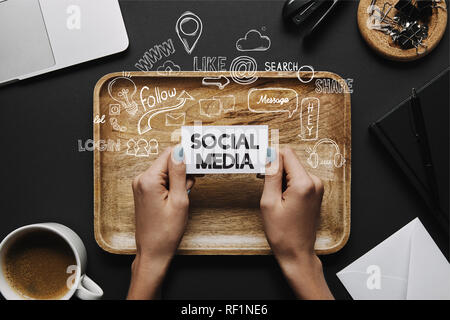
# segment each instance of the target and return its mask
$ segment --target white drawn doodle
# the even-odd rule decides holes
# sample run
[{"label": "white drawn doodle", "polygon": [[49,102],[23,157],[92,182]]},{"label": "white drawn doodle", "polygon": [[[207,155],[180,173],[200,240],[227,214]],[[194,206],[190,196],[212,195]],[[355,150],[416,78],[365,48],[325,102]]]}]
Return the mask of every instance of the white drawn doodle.
[{"label": "white drawn doodle", "polygon": [[152,109],[144,113],[141,117],[138,123],[138,131],[140,135],[152,130],[151,123],[151,119],[155,116],[161,113],[170,112],[175,110],[180,109],[184,106],[187,100],[196,100],[184,90],[183,90],[177,98],[178,102],[176,105],[167,107],[159,108]]},{"label": "white drawn doodle", "polygon": [[159,152],[159,145],[157,140],[155,139],[151,139],[148,141],[144,139],[140,139],[136,142],[134,139],[130,139],[127,143],[127,149],[126,154],[131,156],[140,157],[149,157],[149,155],[157,155]]},{"label": "white drawn doodle", "polygon": [[109,82],[108,87],[108,92],[112,99],[120,103],[125,110],[131,115],[135,115],[138,109],[138,105],[133,101],[133,97],[137,90],[135,83],[130,78],[124,77],[118,77]]},{"label": "white drawn doodle", "polygon": [[[305,66],[300,67],[297,72],[297,77],[300,82],[305,83],[309,83],[314,78],[315,72],[313,67],[308,65],[303,65]],[[312,74],[307,80],[303,79],[302,74],[302,73],[306,73],[308,74],[312,73]],[[305,69],[309,69],[309,71],[302,71]]]},{"label": "white drawn doodle", "polygon": [[105,115],[102,115],[100,118],[100,115],[95,115],[93,122],[95,124],[104,124],[105,122]]},{"label": "white drawn doodle", "polygon": [[[338,168],[342,167],[345,163],[345,157],[341,154],[340,149],[336,142],[333,139],[323,138],[316,142],[316,143],[312,149],[309,148],[306,150],[309,155],[307,162],[312,168],[318,168],[319,165],[330,166],[334,166]],[[335,147],[335,151],[334,156],[330,159],[324,159],[320,158],[317,152],[317,148],[322,144],[330,144]]]},{"label": "white drawn doodle", "polygon": [[248,95],[248,107],[249,111],[256,113],[288,113],[288,117],[291,118],[298,108],[298,95],[296,91],[292,89],[288,88],[281,88],[276,87],[272,88],[266,88],[260,89],[254,88],[249,90]]},{"label": "white drawn doodle", "polygon": [[193,61],[193,71],[225,71],[227,70],[226,65],[227,58],[223,56],[204,56],[202,57],[194,56]]},{"label": "white drawn doodle", "polygon": [[244,37],[237,40],[236,45],[236,49],[239,51],[265,51],[269,49],[271,45],[271,39],[267,36],[263,36],[258,30],[252,29],[247,32]]},{"label": "white drawn doodle", "polygon": [[[148,86],[143,86],[141,90],[140,91],[140,97],[141,103],[145,112],[149,109],[154,109],[156,105],[164,102],[176,96],[176,88],[169,89],[165,90],[162,90],[158,87],[154,87],[153,91],[152,92]],[[144,97],[144,92],[148,92],[148,93],[146,97]]]},{"label": "white drawn doodle", "polygon": [[159,152],[159,144],[157,140],[155,139],[150,139],[148,142],[148,153],[152,155],[157,155]]},{"label": "white drawn doodle", "polygon": [[247,85],[251,84],[257,80],[258,78],[256,74],[258,69],[257,63],[255,59],[251,57],[247,56],[240,56],[235,58],[232,62],[230,66],[230,73],[233,80],[235,82],[242,85]]},{"label": "white drawn doodle", "polygon": [[170,38],[160,44],[155,45],[146,51],[142,57],[135,65],[136,68],[142,71],[151,71],[151,70],[155,64],[163,59],[168,57],[175,53],[175,48],[172,40]]},{"label": "white drawn doodle", "polygon": [[199,99],[199,105],[200,109],[199,110],[200,115],[205,116],[210,118],[219,116],[223,113],[233,112],[235,108],[235,96],[231,95],[224,95],[222,96],[215,96],[209,99]]},{"label": "white drawn doodle", "polygon": [[119,139],[115,140],[109,139],[105,140],[101,139],[99,140],[87,139],[84,143],[82,140],[78,139],[78,152],[82,152],[91,151],[97,150],[102,152],[104,151],[113,152],[117,152],[121,150],[121,140]]},{"label": "white drawn doodle", "polygon": [[350,79],[340,79],[336,80],[327,78],[329,79],[316,79],[315,82],[316,87],[315,92],[318,93],[338,93],[336,94],[345,93],[353,93],[353,83],[354,79],[348,78]]},{"label": "white drawn doodle", "polygon": [[231,95],[224,95],[222,96],[214,96],[213,99],[218,100],[220,100],[222,108],[221,108],[224,113],[226,113],[231,112],[235,110],[235,96]]},{"label": "white drawn doodle", "polygon": [[179,128],[172,131],[171,136],[171,142],[175,142],[176,143],[181,141],[181,135],[182,133],[181,128]]},{"label": "white drawn doodle", "polygon": [[285,72],[283,71],[289,72],[298,71],[299,67],[299,65],[298,61],[267,61],[264,63],[265,69],[265,71],[272,71]]},{"label": "white drawn doodle", "polygon": [[184,113],[170,113],[166,114],[166,126],[182,126],[185,124],[186,114]]},{"label": "white drawn doodle", "polygon": [[120,126],[117,119],[115,117],[111,117],[113,118],[110,118],[110,123],[113,129],[113,130],[123,132],[124,132],[128,129],[124,126]]},{"label": "white drawn doodle", "polygon": [[147,140],[143,139],[139,139],[137,142],[136,148],[136,152],[135,156],[138,157],[148,157],[149,155],[148,143]]},{"label": "white drawn doodle", "polygon": [[314,97],[303,98],[301,103],[300,124],[300,132],[299,136],[302,140],[306,141],[317,140],[318,138],[319,123],[320,99]]},{"label": "white drawn doodle", "polygon": [[162,65],[157,68],[157,73],[158,75],[167,76],[171,74],[172,72],[176,72],[181,71],[181,70],[180,66],[176,64],[171,60],[167,60]]},{"label": "white drawn doodle", "polygon": [[[195,47],[202,33],[203,25],[201,19],[195,14],[189,11],[185,11],[179,18],[176,23],[175,30],[185,49],[188,54],[191,54]],[[192,26],[194,23],[195,27]]]},{"label": "white drawn doodle", "polygon": [[200,115],[205,116],[210,118],[213,117],[220,116],[222,111],[222,104],[220,100],[214,99],[200,99],[199,101],[200,111]]},{"label": "white drawn doodle", "polygon": [[109,115],[113,116],[117,116],[120,115],[120,104],[110,104],[109,107]]},{"label": "white drawn doodle", "polygon": [[223,90],[230,82],[230,81],[227,77],[223,76],[219,76],[215,77],[204,77],[202,80],[202,85],[211,86],[216,86],[221,90]]},{"label": "white drawn doodle", "polygon": [[133,139],[129,139],[127,143],[127,149],[126,154],[128,155],[135,156],[136,154],[136,148],[137,144],[135,140]]}]

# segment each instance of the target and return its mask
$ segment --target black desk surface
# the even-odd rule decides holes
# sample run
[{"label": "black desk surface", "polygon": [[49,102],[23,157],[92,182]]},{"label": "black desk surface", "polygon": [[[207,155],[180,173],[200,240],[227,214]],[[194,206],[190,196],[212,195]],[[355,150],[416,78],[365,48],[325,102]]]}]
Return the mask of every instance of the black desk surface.
[{"label": "black desk surface", "polygon": [[[192,56],[226,56],[228,65],[234,57],[241,55],[235,48],[235,41],[249,30],[264,28],[273,42],[269,51],[251,53],[263,71],[265,61],[298,61],[300,65],[312,65],[315,69],[335,72],[345,78],[353,78],[352,111],[352,175],[351,234],[347,245],[338,253],[322,257],[327,280],[336,298],[351,298],[334,274],[366,252],[414,218],[419,217],[447,257],[449,250],[448,239],[439,230],[421,200],[377,142],[369,135],[368,125],[401,101],[410,93],[411,87],[419,87],[449,66],[449,35],[447,31],[438,47],[426,57],[416,62],[402,63],[391,62],[379,57],[368,47],[359,34],[356,19],[357,1],[343,1],[327,22],[317,41],[304,45],[297,34],[286,29],[281,20],[283,1],[213,1],[183,2],[169,1],[154,2],[142,1],[122,1],[121,5],[130,40],[130,47],[126,52],[0,88],[1,167],[0,239],[21,225],[49,221],[62,223],[74,229],[82,238],[88,250],[88,274],[102,286],[106,299],[122,299],[127,295],[132,257],[108,254],[96,245],[93,229],[93,152],[78,152],[77,140],[92,139],[92,96],[94,85],[100,77],[109,72],[137,69],[133,66],[147,49],[170,38],[174,41],[176,52],[171,58],[185,70],[193,70]],[[173,262],[163,287],[163,297],[169,299],[197,298],[216,299],[274,299],[293,298],[293,294],[283,277],[274,258],[270,256],[177,256]],[[203,21],[203,34],[191,57],[184,51],[175,32],[175,21],[186,10],[195,12]]]}]

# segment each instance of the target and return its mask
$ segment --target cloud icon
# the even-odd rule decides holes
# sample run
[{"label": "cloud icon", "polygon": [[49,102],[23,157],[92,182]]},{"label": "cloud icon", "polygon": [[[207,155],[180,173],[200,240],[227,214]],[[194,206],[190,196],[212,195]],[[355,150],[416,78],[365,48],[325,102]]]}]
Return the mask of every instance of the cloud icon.
[{"label": "cloud icon", "polygon": [[269,49],[271,44],[271,41],[269,37],[261,35],[259,31],[253,29],[248,31],[244,37],[237,40],[236,45],[236,49],[239,51],[265,51]]},{"label": "cloud icon", "polygon": [[181,70],[180,66],[175,64],[173,61],[169,60],[167,60],[162,65],[157,68],[157,73],[160,75],[168,75],[172,72],[177,71],[181,71]]}]

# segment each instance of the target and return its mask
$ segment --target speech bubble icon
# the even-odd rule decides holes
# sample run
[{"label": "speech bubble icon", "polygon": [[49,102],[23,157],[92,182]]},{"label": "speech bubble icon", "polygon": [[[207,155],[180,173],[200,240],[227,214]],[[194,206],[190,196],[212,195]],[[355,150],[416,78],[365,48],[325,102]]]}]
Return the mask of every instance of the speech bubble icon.
[{"label": "speech bubble icon", "polygon": [[220,116],[222,111],[222,104],[221,100],[217,99],[201,99],[199,100],[200,110],[200,115],[211,117]]},{"label": "speech bubble icon", "polygon": [[260,89],[254,88],[249,90],[248,95],[248,108],[251,112],[260,113],[280,113],[287,112],[290,119],[297,110],[298,108],[298,95],[296,91],[292,89],[286,88],[266,88]]},{"label": "speech bubble icon", "polygon": [[320,100],[315,97],[308,97],[302,99],[301,103],[300,120],[300,132],[299,136],[301,139],[306,141],[311,140],[317,140],[318,136],[319,126],[319,118]]}]

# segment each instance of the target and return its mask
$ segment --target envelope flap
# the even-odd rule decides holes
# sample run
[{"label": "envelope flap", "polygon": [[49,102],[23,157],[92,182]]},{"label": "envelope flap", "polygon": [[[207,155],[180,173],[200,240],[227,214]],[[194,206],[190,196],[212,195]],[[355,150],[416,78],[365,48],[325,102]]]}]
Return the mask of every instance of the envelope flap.
[{"label": "envelope flap", "polygon": [[171,114],[167,114],[167,117],[171,118],[176,120],[181,118],[185,116],[185,114],[183,113],[173,113]]},{"label": "envelope flap", "polygon": [[[415,227],[415,222],[413,220],[395,233],[341,271],[336,274],[354,299],[405,299],[407,295],[407,283],[410,261],[410,255],[411,237]],[[372,275],[369,270],[374,267],[379,270],[380,282],[381,284],[379,289],[370,289],[367,282]]]},{"label": "envelope flap", "polygon": [[419,219],[415,219],[415,227],[411,239],[411,247],[409,273],[408,282],[407,299],[450,299],[450,265]]}]

